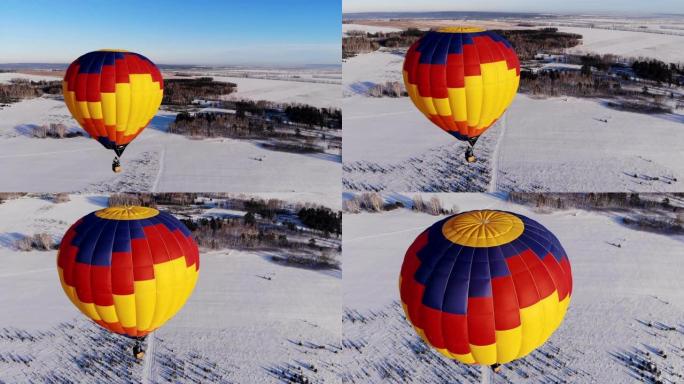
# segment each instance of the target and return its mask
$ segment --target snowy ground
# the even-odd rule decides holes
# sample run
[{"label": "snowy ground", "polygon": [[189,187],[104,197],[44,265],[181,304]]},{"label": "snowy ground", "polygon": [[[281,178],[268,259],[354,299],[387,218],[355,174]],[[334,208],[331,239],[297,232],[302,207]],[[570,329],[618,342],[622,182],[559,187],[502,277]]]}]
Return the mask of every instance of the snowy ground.
[{"label": "snowy ground", "polygon": [[658,33],[651,33],[576,27],[559,27],[559,31],[579,34],[583,36],[582,44],[567,50],[574,53],[587,53],[610,54],[636,58],[641,57],[654,58],[665,62],[684,63],[684,54],[681,49],[684,45],[684,35],[673,35]]},{"label": "snowy ground", "polygon": [[407,98],[373,98],[366,96],[366,91],[375,84],[400,80],[403,57],[399,51],[381,50],[347,59],[344,64],[343,105],[344,114],[343,183],[346,190],[431,191],[485,191],[489,190],[546,191],[678,191],[684,186],[684,163],[681,155],[684,151],[684,117],[680,109],[676,114],[647,115],[613,110],[604,106],[601,100],[566,98],[532,99],[520,93],[500,122],[481,137],[476,147],[479,162],[473,166],[465,163],[463,156],[466,145],[444,133],[422,116]]},{"label": "snowy ground", "polygon": [[50,81],[61,80],[61,77],[55,76],[39,75],[22,73],[8,72],[0,72],[0,84],[7,84],[11,82],[11,80],[18,79],[22,79],[32,81]]},{"label": "snowy ground", "polygon": [[238,86],[238,91],[227,96],[226,99],[237,100],[243,99],[258,100],[266,100],[281,103],[301,103],[315,106],[321,108],[328,107],[339,108],[340,102],[340,80],[336,79],[334,83],[317,83],[302,81],[234,77],[214,76],[214,80],[236,83]]},{"label": "snowy ground", "polygon": [[[637,366],[641,360],[653,362],[661,372],[661,382],[674,383],[684,381],[684,326],[681,315],[684,310],[684,284],[680,277],[684,271],[681,248],[684,238],[634,230],[622,225],[616,214],[571,210],[542,214],[486,194],[437,194],[446,207],[457,206],[461,211],[490,208],[514,211],[535,219],[557,235],[568,254],[573,268],[574,288],[572,300],[563,324],[541,349],[516,363],[506,365],[495,379],[496,383],[557,382],[588,383],[628,383],[640,381],[653,382]],[[344,237],[343,332],[343,379],[350,383],[409,382],[420,383],[447,382],[479,382],[479,369],[457,364],[428,349],[405,320],[399,301],[397,279],[405,251],[419,233],[440,218],[399,208],[392,212],[347,214],[343,224]],[[407,196],[390,195],[390,199],[407,201]]]},{"label": "snowy ground", "polygon": [[297,154],[267,150],[250,141],[222,139],[193,140],[166,132],[168,125],[175,118],[172,113],[160,111],[143,133],[128,147],[122,159],[123,172],[118,175],[112,173],[110,167],[113,154],[91,139],[84,137],[61,139],[38,139],[30,136],[31,127],[53,122],[66,124],[72,129],[77,129],[77,124],[71,117],[64,103],[60,99],[38,98],[12,104],[0,109],[0,191],[87,191],[91,192],[130,191],[182,191],[299,192],[317,192],[338,194],[340,173],[339,156],[321,156]]},{"label": "snowy ground", "polygon": [[59,239],[71,223],[83,215],[106,205],[107,197],[99,195],[72,195],[69,202],[59,204],[33,197],[14,199],[0,204],[0,289],[3,293],[3,309],[0,313],[0,382],[179,382],[282,382],[289,378],[307,378],[309,383],[336,382],[340,366],[337,360],[340,350],[341,272],[293,268],[269,261],[273,253],[233,251],[202,252],[200,279],[191,298],[181,311],[150,339],[145,360],[137,363],[131,356],[132,342],[125,338],[109,334],[83,317],[63,295],[55,269],[55,251],[20,252],[13,247],[14,240],[23,235],[46,231]]},{"label": "snowy ground", "polygon": [[347,23],[342,23],[342,31],[345,36],[350,32],[355,31],[360,31],[369,33],[388,32],[394,32],[401,31],[401,28],[389,27],[376,26],[368,25],[357,24]]}]

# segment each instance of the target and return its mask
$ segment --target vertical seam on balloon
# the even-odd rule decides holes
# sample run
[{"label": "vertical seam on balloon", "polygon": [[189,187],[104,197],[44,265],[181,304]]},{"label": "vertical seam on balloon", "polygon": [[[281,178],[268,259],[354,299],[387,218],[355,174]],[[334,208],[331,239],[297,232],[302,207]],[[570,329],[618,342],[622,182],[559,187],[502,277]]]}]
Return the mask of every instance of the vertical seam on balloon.
[{"label": "vertical seam on balloon", "polygon": [[[186,288],[185,285],[187,281],[187,268],[185,265],[185,251],[174,234],[173,231],[169,230],[174,241],[177,245],[181,253],[183,261],[183,287]],[[173,303],[170,314],[168,314],[169,319],[172,316],[178,311],[180,304],[185,296],[185,292],[183,292],[183,295],[173,295]],[[172,216],[165,213],[160,212],[158,216],[162,221],[171,222],[175,224],[174,220],[178,220]],[[174,268],[174,277],[176,277],[176,272]]]},{"label": "vertical seam on balloon", "polygon": [[[134,336],[137,336],[139,329],[138,330],[137,314],[137,310],[135,302],[136,295],[135,286],[135,267],[133,251],[132,236],[132,232],[131,225],[135,221],[126,221],[127,227],[127,231],[125,231],[127,235],[127,239],[129,246],[130,250],[129,254],[130,258],[129,257],[131,268],[131,281],[133,288],[133,307],[128,309],[131,310],[133,314],[132,318],[134,319],[133,330],[135,334]],[[122,327],[123,329],[123,322]]]},{"label": "vertical seam on balloon", "polygon": [[148,85],[148,91],[150,94],[148,98],[147,105],[145,112],[146,114],[144,124],[139,128],[139,132],[142,132],[151,122],[156,114],[159,107],[155,105],[157,100],[157,95],[156,93],[158,90],[154,88],[154,80],[153,76],[154,66],[149,59],[145,58],[142,61],[144,64],[150,77],[150,82]]},{"label": "vertical seam on balloon", "polygon": [[127,118],[125,122],[122,121],[123,129],[121,134],[123,141],[128,130],[129,125],[131,116],[132,106],[132,89],[131,74],[128,65],[125,58],[128,53],[122,53],[119,63],[121,66],[122,70],[128,78],[128,99],[126,104],[127,106]]},{"label": "vertical seam on balloon", "polygon": [[[520,259],[527,269],[531,276],[533,285],[537,293],[538,298],[538,302],[533,304],[534,305],[541,304],[543,298],[539,290],[535,276],[532,272],[529,266],[522,257]],[[534,348],[536,348],[546,340],[541,340],[544,336],[543,327],[543,323],[544,325],[547,317],[543,305],[541,306],[542,320],[542,328],[539,332],[538,338],[534,344]],[[534,250],[523,240],[523,234],[517,240],[525,246],[527,250],[535,254]],[[541,263],[541,260],[538,261]]]},{"label": "vertical seam on balloon", "polygon": [[[150,322],[146,329],[141,329],[137,311],[136,312],[136,327],[138,334],[145,332],[151,332],[155,329],[152,328],[157,305],[157,277],[156,272],[154,268],[154,257],[151,245],[150,245],[148,236],[145,232],[145,228],[142,224],[142,221],[135,221],[140,225],[140,229],[143,234],[144,244],[148,247],[149,263],[149,267],[151,267],[155,289],[154,295],[154,299],[152,302],[153,309],[151,315]],[[137,299],[136,304],[137,306]]]},{"label": "vertical seam on balloon", "polygon": [[512,84],[509,84],[508,69],[506,56],[505,52],[498,42],[492,40],[495,47],[502,57],[506,66],[506,70],[503,81],[500,80],[503,85],[499,87],[504,87],[505,93],[505,98],[500,98],[500,104],[498,107],[496,115],[501,116],[509,106],[510,104],[512,93]]},{"label": "vertical seam on balloon", "polygon": [[[76,276],[76,269],[78,262],[78,257],[81,250],[80,245],[74,257],[74,262],[71,267],[72,268],[71,273],[72,276]],[[81,305],[85,304],[81,299],[78,294],[78,289],[79,287],[78,280],[74,280],[74,297]],[[90,232],[92,227],[86,229],[85,233],[83,235],[85,238],[85,234]],[[83,309],[79,308],[83,313],[87,315]],[[73,242],[75,239],[70,240]],[[78,232],[75,233],[78,235]]]},{"label": "vertical seam on balloon", "polygon": [[[428,79],[430,90],[430,97],[429,101],[432,105],[432,107],[435,112],[435,117],[440,124],[440,126],[443,125],[441,121],[441,116],[438,109],[437,103],[435,102],[436,96],[434,93],[434,82],[435,80],[432,75],[432,66],[437,64],[433,64],[436,55],[438,54],[437,49],[440,45],[444,39],[445,35],[440,33],[434,36],[436,40],[434,44],[432,52],[430,58],[430,73]],[[447,127],[442,127],[442,129],[448,132]]]},{"label": "vertical seam on balloon", "polygon": [[[100,55],[100,57],[97,57],[91,60],[89,69],[88,74],[86,77],[86,103],[94,129],[97,131],[100,137],[104,132],[104,136],[107,140],[109,139],[106,133],[106,129],[102,132],[98,130],[98,123],[96,123],[93,111],[97,108],[91,107],[91,103],[88,99],[88,94],[90,90],[91,83],[93,83],[90,72],[93,66],[97,67],[96,60],[100,60],[100,69],[105,58]],[[100,95],[100,108],[102,111],[102,101],[101,94],[100,83],[97,83],[98,88],[97,91]],[[99,76],[101,80],[101,68],[100,70]],[[100,122],[103,123],[103,121]]]},{"label": "vertical seam on balloon", "polygon": [[[472,131],[480,131],[485,125],[485,117],[485,107],[486,105],[489,113],[487,115],[491,114],[491,109],[490,92],[486,92],[488,88],[485,81],[491,77],[489,71],[484,71],[483,68],[487,63],[482,63],[480,58],[480,73],[482,84],[482,89],[481,110],[479,120],[476,126]],[[482,42],[476,45],[478,48],[477,50],[479,59],[479,49],[480,47],[485,50],[489,52],[491,58],[492,54],[490,47],[489,49],[489,44],[484,44],[486,43]],[[487,77],[484,73],[488,73]],[[475,132],[472,133],[475,135]]]},{"label": "vertical seam on balloon", "polygon": [[[451,280],[451,275],[453,271],[459,256],[464,247],[459,246],[455,256],[449,272],[447,275],[446,283],[442,295],[442,302],[440,310],[440,332],[442,336],[444,343],[444,348],[451,353],[452,353],[448,347],[448,344],[446,340],[445,333],[446,326],[445,325],[446,312],[444,310],[449,283]],[[451,250],[455,244],[452,243],[445,251],[445,253]],[[454,351],[453,354],[459,354]]]},{"label": "vertical seam on balloon", "polygon": [[433,60],[435,54],[437,43],[435,40],[439,38],[435,36],[434,32],[430,32],[431,36],[431,43],[429,55],[427,56],[428,60],[429,70],[426,79],[426,83],[429,89],[427,97],[430,99],[427,102],[423,97],[423,103],[426,107],[426,111],[429,115],[429,108],[426,106],[431,105],[433,109],[437,110],[434,102],[433,87],[431,74],[432,70]]},{"label": "vertical seam on balloon", "polygon": [[[145,121],[149,112],[151,103],[150,90],[150,83],[145,83],[142,95],[147,97],[143,97],[142,109],[139,114],[136,125],[136,133],[141,132],[146,125],[142,125]],[[141,59],[141,55],[137,55],[138,63],[139,67],[147,73],[141,75],[149,74],[151,81],[151,74],[148,66],[146,60]]]},{"label": "vertical seam on balloon", "polygon": [[[424,316],[424,308],[428,306],[423,303],[425,294],[425,289],[422,296],[416,297],[417,305],[417,315],[418,319],[415,323],[423,326],[423,330],[425,331],[425,323],[423,322]],[[443,239],[449,243],[449,244],[445,251],[441,253],[438,257],[437,262],[439,262],[447,251],[453,247],[455,243],[451,242],[447,239]],[[426,288],[428,284],[427,283],[434,271],[437,263],[434,263],[431,268],[427,272],[427,279],[423,287]],[[441,235],[441,225],[439,225],[439,228],[434,230],[436,231],[439,238],[443,238],[443,235]],[[420,250],[422,251],[429,244],[430,238],[430,234],[428,231],[428,243]],[[423,263],[418,256],[418,251],[416,251],[416,257],[422,262],[418,265],[420,267]],[[412,277],[416,281],[415,274],[419,271],[417,268]],[[444,220],[438,222],[443,224]],[[427,333],[425,333],[425,337],[427,338]]]},{"label": "vertical seam on balloon", "polygon": [[[450,102],[448,80],[448,72],[449,52],[451,45],[451,41],[454,35],[450,33],[444,35],[447,40],[446,48],[444,54],[444,70],[440,74],[444,79],[444,83],[446,91],[446,102],[445,104],[448,109],[448,115],[445,117],[452,122],[454,127],[456,126],[455,122],[455,118],[454,111],[452,111]],[[452,130],[447,129],[451,134]],[[440,115],[440,119],[442,118]]]},{"label": "vertical seam on balloon", "polygon": [[[493,111],[492,116],[496,116],[492,120],[492,121],[489,125],[493,125],[496,120],[500,117],[503,112],[501,107],[504,103],[504,98],[507,97],[507,89],[505,88],[506,82],[506,78],[507,72],[496,71],[496,85],[497,101],[494,107]],[[497,42],[489,36],[487,36],[490,40],[489,46],[490,52],[498,52],[503,59],[504,66],[506,62],[504,53],[501,51],[499,46]],[[496,65],[501,65],[501,61],[495,61]]]},{"label": "vertical seam on balloon", "polygon": [[[170,261],[171,263],[171,256],[163,237],[161,234],[160,230],[156,228],[157,223],[156,223],[150,227],[157,232],[160,240],[160,244],[162,244],[165,252],[166,258],[165,263],[167,263],[171,266]],[[168,307],[164,309],[163,315],[159,324],[160,325],[164,323],[168,320],[167,314],[168,314],[169,309]],[[159,290],[159,279],[155,279],[155,283],[157,286],[157,293]],[[153,221],[160,221],[158,216],[152,217]],[[153,318],[154,320],[158,306],[155,308],[155,312]],[[158,223],[163,226],[163,223]],[[169,268],[172,269],[174,268]]]},{"label": "vertical seam on balloon", "polygon": [[[110,289],[112,297],[112,304],[114,309],[114,313],[116,320],[119,324],[123,331],[123,326],[121,322],[121,318],[117,310],[116,303],[114,302],[113,275],[113,262],[114,246],[117,240],[116,237],[120,221],[115,221],[113,232],[113,238],[111,250],[110,255],[110,267],[109,271],[110,277]],[[124,332],[125,335],[125,329]]]},{"label": "vertical seam on balloon", "polygon": [[492,313],[493,326],[494,344],[495,362],[499,362],[499,355],[497,347],[496,326],[496,312],[494,306],[493,288],[492,281],[491,264],[489,252],[492,247],[485,247],[485,253],[487,265],[487,270],[489,277],[488,283],[489,287],[491,302],[490,308]]},{"label": "vertical seam on balloon", "polygon": [[[522,320],[522,316],[520,302],[518,296],[517,290],[515,286],[515,282],[513,278],[513,273],[508,265],[506,257],[504,255],[504,261],[507,265],[509,272],[510,276],[509,277],[515,300],[516,300],[516,304],[521,331],[520,332],[519,345],[518,350],[515,354],[514,360],[521,357],[522,343],[524,335],[524,329]],[[519,254],[520,252],[514,244],[515,240],[507,244],[516,251],[516,254]]]},{"label": "vertical seam on balloon", "polygon": [[89,266],[89,287],[91,295],[92,303],[94,309],[100,318],[100,322],[101,321],[106,324],[103,318],[97,309],[97,304],[95,303],[95,299],[93,289],[93,282],[94,278],[93,271],[93,262],[95,254],[95,250],[100,240],[100,237],[106,225],[106,222],[100,227],[100,231],[97,233],[97,237],[95,239],[93,249],[90,256],[90,260],[88,264]]},{"label": "vertical seam on balloon", "polygon": [[[468,278],[468,283],[464,299],[466,308],[465,307],[466,330],[470,353],[473,353],[471,346],[469,330],[470,324],[470,318],[468,315],[469,300],[470,286],[470,280],[472,272],[472,268],[474,257],[474,247],[472,255],[470,262],[469,269],[467,274]],[[472,355],[474,359],[476,356]]]},{"label": "vertical seam on balloon", "polygon": [[[107,132],[109,136],[114,138],[115,146],[118,142],[116,127],[116,116],[114,115],[114,119],[113,119],[115,123],[113,127],[109,128],[106,124],[107,119],[105,113],[109,114],[104,107],[104,99],[101,98],[102,108],[103,123]],[[106,57],[111,59],[114,64],[111,65],[114,70],[114,75],[113,73],[114,78],[116,77],[115,66],[115,52],[107,52]],[[116,113],[116,88],[114,88],[114,114]],[[100,88],[102,91],[102,85],[103,77],[101,73],[101,84]],[[111,128],[113,132],[109,132]],[[114,81],[114,87],[116,87],[115,83]],[[104,63],[103,68],[104,70]]]},{"label": "vertical seam on balloon", "polygon": [[[471,37],[473,47],[472,52],[474,53],[473,57],[475,57],[479,68],[480,74],[479,79],[481,91],[480,94],[480,99],[476,102],[480,104],[479,107],[480,112],[478,121],[474,127],[471,127],[470,124],[467,124],[467,137],[474,137],[474,129],[478,126],[482,116],[482,110],[484,99],[484,83],[482,73],[482,67],[478,49],[475,40]],[[470,101],[469,99],[466,100]]]}]

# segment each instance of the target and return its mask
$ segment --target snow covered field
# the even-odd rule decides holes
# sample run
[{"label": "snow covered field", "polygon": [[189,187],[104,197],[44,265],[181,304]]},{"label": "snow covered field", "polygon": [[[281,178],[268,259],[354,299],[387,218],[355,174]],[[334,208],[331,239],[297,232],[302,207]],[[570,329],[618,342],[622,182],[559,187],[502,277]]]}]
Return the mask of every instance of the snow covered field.
[{"label": "snow covered field", "polygon": [[387,27],[358,24],[348,23],[342,23],[342,31],[345,36],[352,31],[360,31],[369,33],[388,32],[394,32],[401,31],[401,28]]},{"label": "snow covered field", "polygon": [[100,144],[89,138],[42,139],[30,137],[31,128],[47,123],[65,123],[71,129],[78,129],[62,100],[43,97],[19,102],[0,108],[0,191],[89,191],[93,192],[112,191],[157,191],[284,192],[324,192],[339,193],[340,164],[339,157],[298,154],[268,150],[251,141],[224,139],[193,140],[165,132],[174,118],[174,113],[160,111],[143,133],[128,147],[122,159],[123,172],[115,176],[110,169],[113,152],[105,150]]},{"label": "snow covered field", "polygon": [[61,77],[57,76],[38,75],[32,74],[21,73],[11,72],[0,72],[0,84],[8,84],[11,80],[18,79],[22,79],[32,81],[48,81],[61,80]]},{"label": "snow covered field", "polygon": [[309,383],[338,382],[341,323],[341,272],[295,268],[269,261],[274,253],[243,251],[201,251],[201,268],[199,281],[191,298],[182,310],[150,339],[145,360],[137,363],[131,356],[132,341],[108,333],[86,319],[73,306],[62,292],[55,269],[56,251],[19,252],[13,243],[23,235],[46,231],[58,240],[71,223],[89,212],[106,206],[108,197],[100,195],[72,195],[69,202],[57,204],[37,197],[25,197],[5,201],[0,206],[0,288],[3,293],[3,309],[0,313],[0,382],[77,382],[81,383],[160,382],[244,383],[249,382],[271,383],[283,382],[286,377],[307,379]]},{"label": "snow covered field", "polygon": [[[436,194],[447,209],[455,206],[461,211],[476,209],[501,209],[520,213],[540,222],[557,236],[566,250],[572,264],[574,284],[572,300],[563,324],[541,349],[518,362],[506,365],[495,379],[496,383],[570,382],[575,383],[629,383],[649,380],[637,366],[641,361],[652,361],[661,372],[659,379],[666,383],[678,383],[684,381],[684,326],[681,315],[684,310],[684,283],[681,278],[684,269],[681,247],[684,237],[637,231],[622,224],[618,214],[573,209],[543,213],[507,202],[492,194]],[[405,250],[421,231],[441,218],[398,208],[391,212],[346,214],[343,225],[344,281],[342,292],[345,311],[343,323],[343,380],[350,383],[405,382],[409,376],[413,383],[453,382],[479,383],[479,369],[455,363],[428,349],[405,320],[399,301],[397,281]],[[384,196],[389,200],[410,201],[410,196],[394,194]]]},{"label": "snow covered field", "polygon": [[544,191],[678,191],[684,186],[684,117],[679,109],[675,114],[646,115],[609,109],[599,100],[568,98],[535,99],[519,94],[504,117],[481,137],[475,149],[479,160],[474,166],[466,164],[462,157],[467,144],[452,138],[424,118],[407,98],[370,98],[365,92],[375,84],[400,80],[403,59],[401,51],[382,50],[348,59],[344,62],[343,106],[344,114],[343,183],[346,190],[429,191],[485,191],[489,190]]},{"label": "snow covered field", "polygon": [[559,31],[579,34],[583,36],[581,45],[571,48],[567,51],[574,53],[586,53],[609,54],[636,58],[641,57],[654,58],[669,63],[684,63],[684,53],[682,49],[684,45],[684,34],[678,35],[602,29],[577,27],[558,27]]}]

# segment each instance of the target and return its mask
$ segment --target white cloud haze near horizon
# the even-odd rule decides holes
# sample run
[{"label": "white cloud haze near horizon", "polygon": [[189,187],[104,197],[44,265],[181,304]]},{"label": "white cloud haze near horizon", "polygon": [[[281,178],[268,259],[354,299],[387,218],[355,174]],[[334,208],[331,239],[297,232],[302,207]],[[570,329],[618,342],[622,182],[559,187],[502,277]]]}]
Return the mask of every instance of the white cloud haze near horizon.
[{"label": "white cloud haze near horizon", "polygon": [[457,11],[508,12],[535,12],[558,13],[584,13],[589,12],[623,14],[652,14],[675,13],[684,14],[684,0],[653,0],[649,1],[633,0],[605,0],[601,1],[585,0],[564,1],[558,0],[491,0],[469,1],[447,0],[415,1],[401,0],[343,0],[343,12],[347,13],[362,12],[402,12]]}]

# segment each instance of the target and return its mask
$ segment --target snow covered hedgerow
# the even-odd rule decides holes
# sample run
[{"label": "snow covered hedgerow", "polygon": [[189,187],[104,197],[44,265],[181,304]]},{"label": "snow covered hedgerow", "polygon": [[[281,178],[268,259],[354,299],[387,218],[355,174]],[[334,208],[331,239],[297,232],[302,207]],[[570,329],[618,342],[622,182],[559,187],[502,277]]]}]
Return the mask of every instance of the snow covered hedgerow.
[{"label": "snow covered hedgerow", "polygon": [[69,202],[70,200],[69,194],[67,193],[57,193],[53,195],[53,202],[57,204],[62,203]]},{"label": "snow covered hedgerow", "polygon": [[15,244],[16,248],[21,251],[27,251],[36,250],[45,251],[57,249],[58,245],[50,234],[46,233],[37,233],[32,236],[24,236],[16,241]]}]

